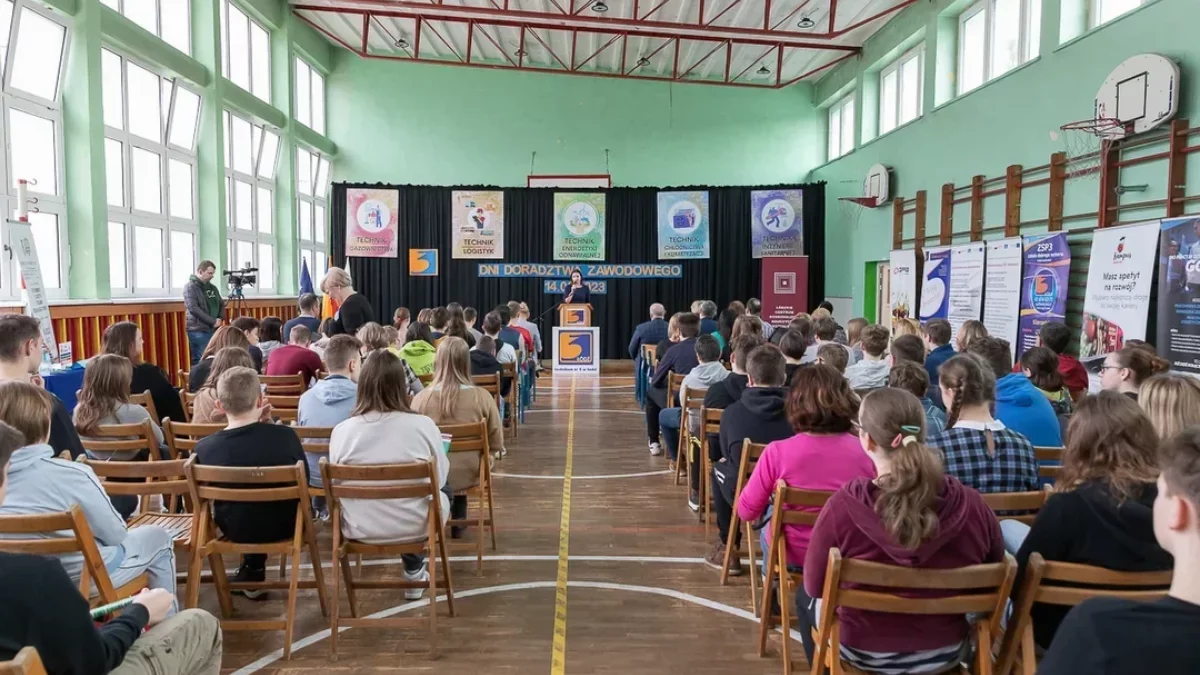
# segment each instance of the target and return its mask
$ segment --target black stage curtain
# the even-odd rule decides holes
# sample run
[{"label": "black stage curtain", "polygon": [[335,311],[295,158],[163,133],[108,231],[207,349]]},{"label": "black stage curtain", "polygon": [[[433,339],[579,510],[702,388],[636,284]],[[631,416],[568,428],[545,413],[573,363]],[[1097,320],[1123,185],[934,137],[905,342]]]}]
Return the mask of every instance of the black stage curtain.
[{"label": "black stage curtain", "polygon": [[[394,308],[405,306],[415,315],[421,308],[445,305],[453,300],[478,309],[481,316],[500,303],[515,299],[527,302],[534,316],[547,312],[540,322],[545,343],[557,318],[552,309],[561,298],[543,293],[542,278],[478,278],[479,262],[553,263],[553,193],[587,191],[548,188],[507,188],[504,192],[505,260],[451,259],[451,192],[455,190],[494,190],[499,188],[474,186],[446,187],[335,183],[331,200],[331,258],[334,265],[345,266],[346,188],[383,188],[400,190],[400,237],[398,258],[351,258],[348,265],[357,290],[369,298],[381,322],[390,322]],[[662,190],[705,190],[709,192],[711,256],[708,260],[661,261],[682,263],[683,277],[678,279],[609,279],[607,295],[592,295],[596,324],[601,327],[601,358],[628,358],[628,341],[635,326],[648,318],[648,306],[655,301],[663,303],[669,313],[687,310],[694,299],[713,299],[721,308],[734,300],[760,296],[761,267],[750,253],[751,190],[765,189],[803,189],[804,206],[804,241],[809,260],[809,304],[814,307],[824,296],[824,215],[825,183],[747,187],[614,188],[602,191],[607,194],[607,264],[657,263],[657,193]],[[409,248],[436,248],[439,252],[439,277],[408,277]]]}]

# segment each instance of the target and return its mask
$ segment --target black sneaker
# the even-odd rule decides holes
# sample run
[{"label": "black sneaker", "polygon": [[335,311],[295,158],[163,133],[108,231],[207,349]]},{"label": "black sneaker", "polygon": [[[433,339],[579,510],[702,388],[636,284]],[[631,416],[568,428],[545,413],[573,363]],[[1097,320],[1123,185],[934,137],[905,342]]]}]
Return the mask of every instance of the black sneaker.
[{"label": "black sneaker", "polygon": [[688,507],[694,512],[699,512],[700,506],[700,498],[697,490],[689,490]]},{"label": "black sneaker", "polygon": [[[257,569],[250,568],[243,564],[238,570],[234,577],[229,580],[233,583],[246,582],[260,582],[265,581],[266,572],[265,568]],[[242,595],[248,599],[254,601],[264,601],[268,599],[268,594],[266,590],[258,589],[234,589],[232,593]]]}]

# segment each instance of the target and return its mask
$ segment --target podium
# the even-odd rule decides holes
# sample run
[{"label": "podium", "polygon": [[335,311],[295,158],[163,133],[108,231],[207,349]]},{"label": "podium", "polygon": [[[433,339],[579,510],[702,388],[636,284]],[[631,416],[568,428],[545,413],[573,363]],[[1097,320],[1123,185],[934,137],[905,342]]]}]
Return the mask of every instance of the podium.
[{"label": "podium", "polygon": [[592,306],[588,304],[568,304],[564,303],[559,305],[559,325],[553,329],[553,340],[554,348],[553,371],[557,373],[581,373],[598,375],[600,371],[599,346],[599,327],[592,325]]}]

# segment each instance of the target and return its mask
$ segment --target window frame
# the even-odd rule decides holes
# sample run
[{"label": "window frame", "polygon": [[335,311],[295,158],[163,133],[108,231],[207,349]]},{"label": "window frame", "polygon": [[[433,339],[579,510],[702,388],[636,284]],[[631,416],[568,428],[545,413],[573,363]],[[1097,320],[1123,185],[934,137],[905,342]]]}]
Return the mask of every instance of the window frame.
[{"label": "window frame", "polygon": [[[326,134],[327,122],[326,98],[324,95],[327,90],[326,74],[298,54],[293,59],[293,74],[294,86],[292,106],[293,106],[292,115],[297,122],[323,136]],[[303,97],[308,100],[308,109],[307,120],[301,118],[299,108],[301,97],[299,72],[301,67],[308,70],[308,82],[307,95]],[[320,78],[322,84],[321,89],[322,97],[318,102],[314,97],[314,88],[312,84],[314,78]],[[315,123],[317,117],[315,113],[319,104],[321,111],[319,128]]]},{"label": "window frame", "polygon": [[[1030,38],[1034,33],[1030,20],[1031,16],[1042,16],[1041,0],[1017,0],[1019,4],[1017,20],[1018,26],[1018,57],[1013,67],[1001,73],[993,73],[996,25],[995,21],[997,0],[979,0],[960,12],[958,16],[955,95],[961,96],[977,89],[991,81],[1016,70],[1040,55],[1040,43]],[[982,11],[984,15],[983,73],[981,81],[970,89],[962,89],[963,73],[965,69],[966,42],[965,37],[966,23]],[[1039,6],[1036,14],[1031,10],[1035,2]],[[1041,27],[1035,32],[1040,39]]]},{"label": "window frame", "polygon": [[[855,93],[852,91],[839,99],[828,108],[827,115],[827,161],[832,161],[848,155],[856,149],[854,132],[857,128],[857,119],[852,119],[851,129],[852,133],[849,139],[843,138],[844,118],[847,110],[853,115],[855,111]],[[839,146],[836,153],[833,148],[833,134],[835,126],[838,134]],[[833,124],[835,113],[837,117],[837,125]]]},{"label": "window frame", "polygon": [[[260,245],[271,245],[273,254],[271,286],[263,286],[263,275],[259,274],[256,285],[246,287],[246,295],[274,295],[278,289],[279,267],[274,262],[278,260],[279,234],[278,211],[276,207],[278,166],[281,149],[286,145],[284,131],[254,120],[225,107],[222,112],[229,161],[225,161],[226,201],[226,233],[227,265],[229,269],[240,269],[244,261],[233,259],[233,254],[239,241],[251,243],[253,251],[253,266],[261,268]],[[237,151],[231,133],[234,118],[249,124],[251,128],[251,162],[250,173],[235,168],[234,155]],[[251,230],[237,230],[235,219],[238,208],[236,186],[238,182],[250,184],[250,206]],[[261,175],[266,144],[264,140],[267,132],[278,138],[273,170],[269,179]],[[267,234],[262,232],[259,220],[260,208],[260,188],[270,192],[271,231]],[[254,140],[255,129],[260,130],[256,149]]]},{"label": "window frame", "polygon": [[1106,20],[1102,20],[1102,7],[1107,0],[1089,0],[1088,5],[1087,28],[1090,30],[1100,27],[1129,14],[1145,5],[1148,0],[1137,0],[1137,5],[1132,8],[1114,16]]},{"label": "window frame", "polygon": [[[315,149],[297,144],[295,153],[296,157],[294,176],[294,192],[296,200],[296,239],[298,243],[297,271],[301,270],[306,254],[313,254],[313,259],[309,260],[309,271],[314,284],[318,284],[329,268],[330,231],[329,224],[330,213],[328,200],[331,183],[332,159]],[[311,194],[304,194],[299,187],[299,153],[307,153],[311,158]],[[312,236],[306,239],[300,224],[300,216],[303,202],[309,204],[312,216]],[[318,185],[322,162],[325,166],[325,178],[324,185]],[[318,253],[323,256],[324,265],[320,267],[316,265]],[[317,208],[321,209],[323,216],[317,219]],[[323,235],[318,241],[318,231]]]},{"label": "window frame", "polygon": [[[922,117],[924,113],[924,82],[925,54],[924,43],[920,43],[903,53],[879,73],[879,112],[878,135],[882,136],[892,132]],[[917,71],[916,94],[917,108],[916,113],[911,119],[902,119],[903,102],[905,90],[903,74],[903,67],[913,59],[917,59]],[[884,130],[884,121],[886,117],[884,94],[884,80],[894,73],[896,77],[896,95],[892,112],[894,123],[890,128]]]},{"label": "window frame", "polygon": [[[221,67],[221,74],[227,81],[268,104],[272,103],[272,94],[273,78],[271,64],[271,45],[272,35],[270,29],[255,18],[253,14],[232,0],[219,0],[220,4],[219,14],[222,58]],[[245,87],[233,80],[231,74],[229,28],[230,7],[247,18],[247,31],[246,40],[248,61],[246,66],[249,80]],[[255,25],[267,35],[267,48],[265,57],[267,64],[267,80],[262,89],[267,95],[265,99],[258,95],[255,85],[255,65],[253,41],[253,30]]]},{"label": "window frame", "polygon": [[[154,0],[156,14],[155,23],[155,29],[152,31],[124,13],[127,0],[101,0],[101,4],[105,5],[135,24],[151,33],[167,44],[187,55],[192,55],[192,31],[191,0]],[[183,15],[186,19],[186,29],[183,34],[187,36],[187,44],[185,49],[163,38],[163,5],[170,3],[182,3],[186,5]]]}]

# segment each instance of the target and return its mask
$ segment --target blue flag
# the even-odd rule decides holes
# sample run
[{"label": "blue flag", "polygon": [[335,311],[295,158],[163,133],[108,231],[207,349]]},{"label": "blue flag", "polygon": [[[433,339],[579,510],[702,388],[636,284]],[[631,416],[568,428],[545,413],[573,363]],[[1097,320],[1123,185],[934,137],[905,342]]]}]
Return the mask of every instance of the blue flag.
[{"label": "blue flag", "polygon": [[308,265],[307,258],[302,258],[302,264],[300,276],[299,293],[301,295],[314,292],[312,281]]}]

